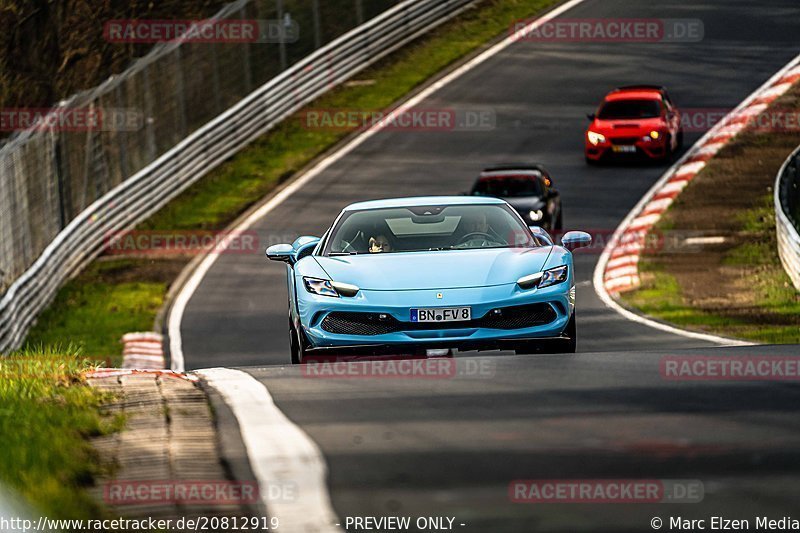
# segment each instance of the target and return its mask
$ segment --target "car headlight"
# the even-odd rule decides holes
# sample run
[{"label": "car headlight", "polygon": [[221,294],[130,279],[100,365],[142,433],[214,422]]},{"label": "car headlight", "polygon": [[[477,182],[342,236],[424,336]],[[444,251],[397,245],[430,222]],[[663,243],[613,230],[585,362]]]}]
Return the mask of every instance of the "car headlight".
[{"label": "car headlight", "polygon": [[568,265],[558,267],[526,276],[525,276],[517,280],[519,287],[523,289],[530,289],[536,287],[542,288],[557,284],[566,281],[568,273]]},{"label": "car headlight", "polygon": [[335,289],[331,281],[316,278],[304,277],[303,279],[306,289],[311,293],[323,296],[335,297],[339,297],[338,293]]},{"label": "car headlight", "polygon": [[543,272],[543,275],[538,285],[539,288],[542,288],[554,285],[566,281],[568,276],[568,265],[562,266],[547,270]]},{"label": "car headlight", "polygon": [[544,216],[544,212],[540,209],[536,209],[538,210],[532,210],[529,212],[529,216],[532,221],[541,221]]},{"label": "car headlight", "polygon": [[343,296],[346,297],[353,297],[360,291],[359,287],[350,284],[309,277],[304,277],[303,279],[306,289],[311,293],[324,296],[337,297]]},{"label": "car headlight", "polygon": [[606,141],[606,137],[599,133],[589,130],[587,133],[587,137],[589,141],[592,145],[596,145],[602,143]]},{"label": "car headlight", "polygon": [[333,281],[331,284],[336,291],[340,296],[347,297],[352,297],[356,295],[359,291],[359,287],[350,284]]},{"label": "car headlight", "polygon": [[654,140],[658,140],[660,137],[661,136],[660,132],[654,130],[649,133],[650,138],[651,138]]}]

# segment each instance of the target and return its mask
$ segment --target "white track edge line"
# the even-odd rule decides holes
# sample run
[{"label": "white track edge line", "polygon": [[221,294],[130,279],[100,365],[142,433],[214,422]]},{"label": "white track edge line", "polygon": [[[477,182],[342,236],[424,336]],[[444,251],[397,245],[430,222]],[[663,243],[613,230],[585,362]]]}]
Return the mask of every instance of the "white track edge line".
[{"label": "white track edge line", "polygon": [[[391,120],[384,120],[376,127],[364,132],[310,169],[288,185],[263,205],[230,230],[234,232],[244,231],[327,168],[351,152],[391,122]],[[180,328],[185,310],[189,301],[216,260],[218,254],[208,254],[200,263],[176,296],[169,311],[168,322],[168,331],[170,351],[171,369],[175,371],[184,372],[185,365]],[[415,105],[490,58],[502,51],[518,39],[512,34],[429,86],[402,104],[400,108],[407,108]],[[582,3],[586,0],[570,0],[537,18],[523,29],[516,32],[528,32]]]},{"label": "white track edge line", "polygon": [[[293,532],[338,533],[342,531],[336,524],[338,520],[331,503],[327,487],[327,466],[320,450],[314,441],[297,425],[287,418],[276,405],[266,386],[244,371],[223,368],[214,368],[196,371],[209,385],[219,392],[237,420],[250,464],[259,486],[259,498],[269,515],[280,519],[280,529]],[[271,498],[271,488],[280,488],[282,493],[284,487],[292,487],[292,498],[287,501]]]},{"label": "white track edge line", "polygon": [[[656,329],[684,337],[707,341],[725,346],[752,346],[757,344],[715,335],[690,331],[653,320],[633,312],[623,307],[611,297],[610,293],[606,290],[604,280],[604,272],[612,251],[611,246],[606,246],[599,259],[593,274],[593,284],[596,293],[603,303],[628,320]],[[695,150],[703,146],[718,133],[716,128],[712,128],[695,143],[694,147],[686,152],[683,157],[669,168],[655,184],[651,187],[617,227],[610,241],[614,243],[628,227],[631,222],[647,203],[674,174],[677,169],[689,158],[695,154]],[[730,112],[728,116],[739,112],[766,92],[789,71],[800,64],[800,54],[788,63],[745,99],[737,108]],[[725,124],[725,118],[718,123]]]}]

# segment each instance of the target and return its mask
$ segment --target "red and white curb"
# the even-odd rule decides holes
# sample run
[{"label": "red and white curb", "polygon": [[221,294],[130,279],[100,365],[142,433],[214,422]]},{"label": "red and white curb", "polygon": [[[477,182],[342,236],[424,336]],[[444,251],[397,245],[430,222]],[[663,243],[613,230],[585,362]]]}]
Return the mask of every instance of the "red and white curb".
[{"label": "red and white curb", "polygon": [[123,369],[162,369],[166,368],[163,346],[163,335],[152,332],[143,332],[141,333],[128,333],[122,337],[122,342],[124,346],[123,353]]},{"label": "red and white curb", "polygon": [[201,379],[193,374],[187,374],[164,369],[129,369],[107,368],[101,368],[85,373],[84,376],[89,379],[100,379],[104,378],[143,375],[152,376],[162,378],[171,378],[180,379],[196,383]]},{"label": "red and white curb", "polygon": [[706,165],[713,157],[739,133],[747,127],[748,121],[762,113],[772,102],[781,96],[800,78],[799,56],[767,82],[730,113],[696,143],[693,148],[664,174],[657,183],[645,196],[617,229],[598,264],[602,276],[601,281],[602,288],[606,293],[616,296],[620,293],[638,288],[640,284],[638,265],[641,252],[645,245],[648,233],[687,185]]},{"label": "red and white curb", "polygon": [[752,343],[686,330],[645,317],[621,306],[616,298],[620,293],[637,288],[640,284],[638,265],[648,232],[687,185],[706,165],[709,160],[738,133],[745,128],[749,119],[764,110],[769,104],[782,95],[800,78],[800,54],[790,62],[751,95],[706,134],[653,185],[621,223],[600,256],[593,275],[593,287],[603,303],[626,319],[664,332],[723,345],[752,345]]}]

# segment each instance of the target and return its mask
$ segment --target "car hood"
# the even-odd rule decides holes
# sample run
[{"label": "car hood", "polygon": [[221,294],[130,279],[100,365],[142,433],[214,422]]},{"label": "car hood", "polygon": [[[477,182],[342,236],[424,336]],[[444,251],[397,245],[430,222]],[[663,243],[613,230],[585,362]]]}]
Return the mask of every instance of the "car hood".
[{"label": "car hood", "polygon": [[353,284],[365,290],[403,290],[467,288],[515,283],[520,277],[541,271],[552,249],[549,245],[537,248],[491,249],[480,250],[416,252],[404,253],[372,254],[334,257],[313,256],[333,281]]}]

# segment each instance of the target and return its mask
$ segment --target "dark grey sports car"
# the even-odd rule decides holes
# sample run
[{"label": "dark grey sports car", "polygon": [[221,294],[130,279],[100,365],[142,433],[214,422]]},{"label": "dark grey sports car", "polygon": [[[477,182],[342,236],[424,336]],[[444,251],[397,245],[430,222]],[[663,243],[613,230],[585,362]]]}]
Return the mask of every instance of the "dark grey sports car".
[{"label": "dark grey sports car", "polygon": [[489,167],[483,170],[470,191],[471,196],[489,196],[503,199],[513,207],[529,225],[542,227],[550,231],[558,231],[562,229],[562,214],[560,193],[554,188],[552,177],[541,165],[533,163],[526,164],[513,164]]}]

